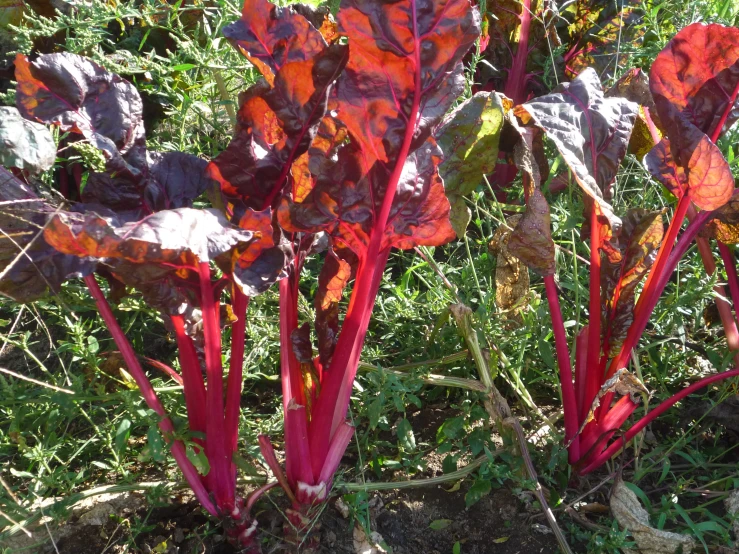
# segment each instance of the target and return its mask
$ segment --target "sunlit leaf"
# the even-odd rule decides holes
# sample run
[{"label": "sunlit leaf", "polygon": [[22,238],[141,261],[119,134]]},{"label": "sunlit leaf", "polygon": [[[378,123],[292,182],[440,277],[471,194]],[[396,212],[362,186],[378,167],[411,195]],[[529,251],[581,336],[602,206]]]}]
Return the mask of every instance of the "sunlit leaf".
[{"label": "sunlit leaf", "polygon": [[49,130],[44,126],[23,118],[16,108],[2,106],[0,110],[0,164],[6,167],[12,167],[24,170],[31,174],[36,174],[49,169],[53,166],[56,156],[56,146]]},{"label": "sunlit leaf", "polygon": [[447,116],[434,134],[445,158],[439,169],[452,210],[451,222],[458,237],[464,236],[471,214],[465,204],[464,196],[468,195],[481,183],[484,176],[493,173],[498,157],[498,142],[504,119],[504,107],[499,94],[481,92],[468,99]]},{"label": "sunlit leaf", "polygon": [[599,78],[594,70],[586,69],[572,82],[560,85],[553,93],[536,99],[516,108],[517,114],[526,122],[530,119],[547,134],[562,155],[579,185],[598,207],[601,212],[614,227],[618,224],[618,218],[614,215],[610,202],[612,195],[612,185],[619,167],[625,155],[638,110],[638,105],[622,98],[604,97]]}]

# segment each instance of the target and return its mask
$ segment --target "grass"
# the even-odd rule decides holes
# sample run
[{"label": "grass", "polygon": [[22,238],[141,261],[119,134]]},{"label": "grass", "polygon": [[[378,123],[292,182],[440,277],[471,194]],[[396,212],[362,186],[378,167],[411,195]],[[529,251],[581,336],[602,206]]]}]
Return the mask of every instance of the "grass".
[{"label": "grass", "polygon": [[[478,332],[500,374],[496,382],[532,433],[558,418],[559,397],[553,342],[542,282],[532,274],[532,286],[522,305],[518,324],[495,307],[495,258],[487,248],[506,210],[482,185],[468,200],[473,216],[466,239],[437,249],[392,253],[379,296],[363,357],[369,368],[359,374],[350,413],[358,428],[343,479],[355,489],[345,496],[359,521],[369,522],[367,501],[357,489],[366,483],[423,476],[432,458],[441,460],[444,473],[458,471],[469,461],[499,446],[483,423],[487,419],[479,392],[427,385],[422,379],[429,373],[474,379],[477,369],[469,358],[407,369],[397,366],[454,355],[466,347],[446,314],[449,304],[460,300],[473,308]],[[22,307],[0,299],[0,366],[42,382],[44,386],[0,373],[0,527],[38,515],[38,501],[56,496],[72,501],[103,485],[140,489],[142,482],[161,481],[148,495],[154,500],[180,481],[175,467],[165,454],[156,421],[116,359],[108,354],[115,347],[82,286],[72,281],[55,297]],[[151,146],[163,150],[184,150],[209,159],[228,143],[235,99],[258,75],[218,34],[221,27],[238,16],[240,5],[229,0],[168,4],[146,0],[80,3],[67,15],[48,20],[29,13],[14,36],[16,49],[25,53],[52,41],[61,49],[86,55],[133,81],[146,97],[151,119],[159,122],[147,137]],[[739,486],[737,434],[714,421],[711,410],[738,391],[731,380],[693,396],[661,418],[631,446],[638,456],[623,471],[657,527],[694,535],[704,550],[730,545],[729,518],[720,508],[722,499]],[[658,306],[636,359],[644,381],[653,394],[652,405],[704,372],[724,369],[731,363],[718,325],[704,323],[716,278],[707,278],[695,250],[690,250]],[[585,493],[585,501],[604,503],[618,459],[594,477],[578,481],[567,465],[560,419],[531,450],[541,483],[549,490],[549,503],[572,542],[582,552],[619,552],[632,541],[607,514],[592,519],[593,526],[584,527],[565,513]],[[274,290],[254,300],[249,309],[246,370],[240,425],[240,451],[247,467],[258,463],[257,433],[280,437],[277,298]],[[587,296],[587,246],[577,238],[584,205],[571,189],[552,201],[552,225],[558,249],[558,282],[563,292],[564,321],[570,338],[576,334],[588,315],[578,308]],[[643,24],[644,48],[621,50],[628,63],[646,68],[675,31],[696,19],[737,24],[737,10],[729,0],[678,2],[670,0],[648,4]],[[116,313],[138,353],[173,363],[174,341],[157,314],[136,297],[127,297],[117,306]],[[620,171],[614,208],[666,206],[664,194],[633,156]],[[483,461],[469,477],[468,504],[495,486],[530,490],[517,458],[505,456]],[[177,424],[185,426],[184,405],[180,389],[165,376],[152,370],[153,382]],[[416,412],[440,404],[449,405],[448,417],[431,434],[410,424]],[[310,319],[317,263],[308,263],[300,317]],[[132,521],[123,551],[136,552],[136,535],[148,529],[148,516]],[[738,158],[736,131],[719,143],[730,161]],[[63,503],[45,513],[60,521],[68,517]]]}]

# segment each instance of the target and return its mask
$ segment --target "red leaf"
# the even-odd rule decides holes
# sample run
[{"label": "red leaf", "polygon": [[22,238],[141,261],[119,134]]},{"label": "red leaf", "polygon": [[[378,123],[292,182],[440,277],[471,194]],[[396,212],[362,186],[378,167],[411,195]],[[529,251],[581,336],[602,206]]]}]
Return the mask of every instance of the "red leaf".
[{"label": "red leaf", "polygon": [[665,138],[653,148],[646,156],[647,169],[677,197],[687,194],[698,207],[705,210],[716,210],[730,200],[734,190],[734,180],[729,166],[718,147],[707,136],[686,120],[679,127],[673,122],[665,124],[674,128],[669,140]]},{"label": "red leaf", "polygon": [[316,311],[315,328],[318,339],[318,348],[322,367],[328,367],[338,338],[339,330],[339,305],[345,288],[352,277],[357,264],[356,259],[352,252],[346,249],[335,253],[332,249],[327,255],[318,278],[318,287],[315,298],[315,307]]},{"label": "red leaf", "polygon": [[685,28],[675,36],[655,60],[650,73],[650,86],[662,126],[666,130],[669,141],[656,146],[648,155],[647,162],[650,171],[677,195],[688,194],[698,207],[708,210],[717,209],[729,200],[734,188],[734,181],[729,167],[714,142],[739,116],[736,97],[739,92],[739,29],[696,23]]},{"label": "red leaf", "polygon": [[616,355],[632,322],[636,288],[654,262],[663,238],[664,231],[661,212],[648,212],[642,209],[633,209],[628,212],[623,220],[623,226],[618,236],[608,243],[601,276],[602,286],[605,300],[604,307],[604,327],[606,334],[604,349],[611,358]]},{"label": "red leaf", "polygon": [[[348,49],[340,44],[321,49],[315,56],[304,60],[292,61],[280,67],[273,80],[273,86],[264,81],[257,83],[240,96],[240,105],[235,136],[227,148],[209,165],[209,174],[221,184],[221,190],[229,201],[239,206],[236,210],[239,217],[243,206],[259,210],[270,207],[283,192],[296,195],[296,186],[305,186],[305,159],[291,173],[291,167],[307,151],[317,132],[326,110],[326,104],[333,82],[346,63]],[[299,16],[283,10],[283,14],[292,20]]]},{"label": "red leaf", "polygon": [[660,118],[667,117],[666,103],[672,105],[694,125],[714,141],[739,118],[739,105],[736,100],[739,89],[739,28],[714,24],[694,23],[678,32],[655,60],[650,71],[650,88],[660,111]]},{"label": "red leaf", "polygon": [[141,147],[145,144],[142,118],[143,104],[135,87],[120,77],[108,72],[93,62],[83,57],[67,53],[41,55],[31,64],[25,56],[18,54],[15,61],[17,86],[17,107],[24,117],[44,123],[57,125],[63,130],[81,134],[109,157],[116,157],[118,153],[126,154],[134,147]]},{"label": "red leaf", "polygon": [[290,7],[280,8],[265,0],[244,0],[241,19],[223,28],[223,35],[246,57],[255,65],[270,84],[274,82],[275,75],[282,67],[291,62],[298,62],[310,60],[324,49],[326,44],[320,33],[310,24],[306,18],[294,11]]},{"label": "red leaf", "polygon": [[102,205],[116,212],[119,217],[128,221],[135,221],[154,211],[191,206],[194,199],[203,193],[208,183],[204,173],[206,162],[191,155],[179,152],[156,153],[146,151],[143,120],[143,104],[136,88],[130,83],[83,57],[68,53],[41,55],[32,64],[20,54],[16,60],[16,77],[18,81],[17,104],[24,117],[59,126],[62,130],[80,134],[103,152],[107,159],[106,172],[90,172],[82,197],[84,202]]},{"label": "red leaf", "polygon": [[437,245],[451,240],[454,235],[448,220],[449,207],[438,172],[441,151],[428,135],[464,88],[461,59],[479,33],[479,17],[465,0],[455,0],[444,4],[428,1],[379,5],[372,2],[347,2],[338,15],[341,32],[349,38],[350,56],[346,69],[338,81],[336,107],[337,117],[349,132],[351,143],[340,148],[333,160],[324,157],[320,163],[311,164],[315,187],[302,203],[284,199],[279,211],[280,224],[289,232],[327,230],[341,246],[350,248],[361,261],[365,257],[371,233],[380,233],[378,247],[410,248],[418,244]]}]

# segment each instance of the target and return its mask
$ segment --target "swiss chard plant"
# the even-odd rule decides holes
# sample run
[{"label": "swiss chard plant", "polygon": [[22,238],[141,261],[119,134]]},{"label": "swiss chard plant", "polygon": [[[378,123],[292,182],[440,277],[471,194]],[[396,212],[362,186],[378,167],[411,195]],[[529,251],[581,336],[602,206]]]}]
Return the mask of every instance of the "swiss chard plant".
[{"label": "swiss chard plant", "polygon": [[[32,62],[20,55],[16,58],[17,110],[28,120],[54,125],[69,133],[76,148],[91,147],[102,153],[103,163],[65,193],[81,200],[73,203],[53,191],[37,189],[26,167],[15,161],[13,172],[0,168],[2,204],[0,223],[3,238],[0,247],[5,265],[0,280],[0,292],[19,301],[31,301],[51,289],[56,291],[66,278],[83,278],[129,370],[150,409],[156,413],[162,434],[196,497],[210,514],[223,518],[231,540],[245,548],[253,544],[255,525],[248,511],[261,490],[246,501],[237,495],[235,462],[244,358],[245,320],[249,297],[263,292],[281,276],[292,252],[272,229],[270,211],[243,210],[233,224],[218,209],[195,209],[192,202],[209,188],[205,161],[181,152],[151,152],[146,149],[140,97],[134,86],[83,57],[70,54],[42,55]],[[129,288],[138,291],[149,305],[158,309],[177,339],[180,373],[165,368],[183,385],[189,430],[176,429],[162,405],[97,280],[106,280],[118,298]],[[222,359],[222,330],[230,323],[232,347],[226,378]]]},{"label": "swiss chard plant", "polygon": [[[663,226],[664,212],[635,209],[619,217],[610,205],[616,173],[626,151],[640,106],[621,97],[604,97],[596,71],[586,68],[575,80],[544,96],[514,108],[523,125],[519,147],[527,198],[527,209],[509,241],[508,249],[544,277],[553,326],[561,382],[569,460],[583,473],[591,472],[621,450],[625,444],[657,416],[694,391],[716,381],[739,375],[737,368],[705,377],[661,403],[611,442],[612,438],[636,409],[645,385],[628,370],[631,356],[674,269],[700,231],[711,231],[726,240],[731,240],[734,178],[715,141],[735,122],[739,79],[739,54],[736,47],[739,31],[719,25],[692,24],[676,35],[652,65],[649,83],[663,137],[654,129],[655,144],[644,159],[648,169],[678,200],[666,231]],[[561,154],[584,195],[586,210],[582,236],[588,238],[590,248],[588,321],[574,341],[575,366],[573,371],[554,278],[556,272],[547,203],[539,190],[538,176],[527,161],[533,157],[534,136],[543,131]],[[679,231],[689,213],[692,219],[684,232]],[[727,270],[732,285],[731,264]]]},{"label": "swiss chard plant", "polygon": [[[462,60],[480,33],[480,16],[467,0],[410,0],[387,4],[370,0],[341,2],[336,29],[327,23],[318,30],[294,10],[277,8],[264,0],[247,0],[241,19],[224,30],[224,34],[262,73],[265,78],[240,96],[238,132],[229,147],[212,162],[208,173],[218,180],[229,211],[237,217],[244,208],[275,210],[275,223],[296,253],[280,286],[281,367],[285,426],[285,467],[283,472],[267,436],[260,438],[261,451],[293,505],[290,515],[298,526],[306,525],[312,506],[325,500],[354,429],[346,420],[352,386],[376,297],[391,249],[442,245],[455,237],[449,218],[450,207],[438,169],[443,156],[432,131],[466,88]],[[320,247],[327,249],[319,275],[314,326],[318,355],[314,355],[310,323],[298,321],[299,276],[306,255]],[[351,278],[354,282],[344,322],[339,322],[339,303]]]}]

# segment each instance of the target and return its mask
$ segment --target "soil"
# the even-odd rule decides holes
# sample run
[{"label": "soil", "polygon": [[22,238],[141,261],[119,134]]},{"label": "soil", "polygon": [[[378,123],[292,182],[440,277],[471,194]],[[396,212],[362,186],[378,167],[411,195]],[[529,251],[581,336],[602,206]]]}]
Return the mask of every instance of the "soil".
[{"label": "soil", "polygon": [[[464,493],[472,481],[468,479],[458,491],[447,492],[441,487],[420,488],[373,495],[371,507],[372,530],[378,532],[394,554],[450,554],[458,541],[464,554],[522,554],[553,553],[557,551],[556,541],[542,519],[526,509],[526,504],[506,489],[495,490],[470,509],[465,509]],[[38,554],[120,554],[127,553],[192,554],[235,554],[235,550],[229,546],[195,501],[185,497],[173,499],[173,503],[164,507],[150,508],[139,495],[128,495],[136,497],[133,501],[119,502],[115,515],[95,507],[87,513],[98,511],[95,517],[74,515],[65,525],[74,527],[64,537],[48,544],[23,551]],[[320,521],[318,554],[355,554],[354,535],[354,522],[342,516],[332,503],[324,512]],[[264,502],[258,517],[263,536],[281,536],[282,516],[270,503]],[[308,550],[282,544],[273,538],[264,549],[265,554],[275,552],[308,552]],[[38,540],[46,531],[41,527],[34,533]],[[59,537],[59,530],[51,530],[55,537]]]}]

